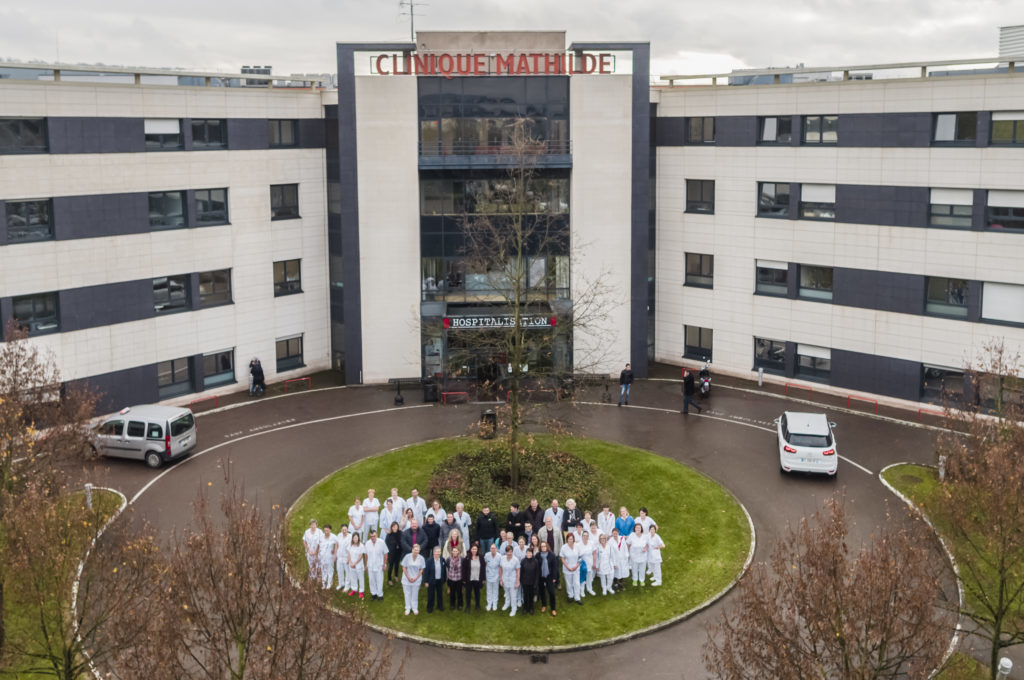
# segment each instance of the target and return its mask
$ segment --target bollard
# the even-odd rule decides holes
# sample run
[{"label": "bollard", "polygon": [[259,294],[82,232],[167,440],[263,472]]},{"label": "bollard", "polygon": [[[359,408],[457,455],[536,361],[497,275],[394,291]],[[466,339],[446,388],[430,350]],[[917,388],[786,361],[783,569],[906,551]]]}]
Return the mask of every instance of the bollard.
[{"label": "bollard", "polygon": [[92,510],[93,506],[92,501],[92,494],[93,486],[90,482],[85,484],[86,503],[89,510]]},{"label": "bollard", "polygon": [[940,455],[938,461],[938,473],[940,482],[944,482],[946,471],[946,455]]},{"label": "bollard", "polygon": [[763,386],[763,381],[764,369],[762,368],[758,368],[758,386],[761,387]]},{"label": "bollard", "polygon": [[1002,657],[999,662],[997,674],[997,678],[1008,678],[1013,666],[1012,661],[1006,657]]}]

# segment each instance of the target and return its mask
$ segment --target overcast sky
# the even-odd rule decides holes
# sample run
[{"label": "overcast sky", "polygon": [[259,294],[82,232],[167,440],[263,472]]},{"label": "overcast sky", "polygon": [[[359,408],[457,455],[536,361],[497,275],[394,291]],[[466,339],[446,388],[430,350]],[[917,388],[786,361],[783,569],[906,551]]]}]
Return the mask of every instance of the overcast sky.
[{"label": "overcast sky", "polygon": [[[758,0],[615,0],[430,0],[416,7],[418,30],[566,30],[568,43],[574,40],[649,41],[652,46],[652,74],[725,72],[733,68],[805,65],[831,66],[996,56],[999,26],[1024,24],[1024,2],[1013,0],[791,0],[771,3]],[[333,43],[342,42],[408,40],[410,20],[397,0],[176,0],[172,2],[138,0],[37,0],[0,5],[0,59],[22,61],[37,59],[75,63],[79,62],[237,72],[241,64],[273,64],[275,74],[335,72]]]}]

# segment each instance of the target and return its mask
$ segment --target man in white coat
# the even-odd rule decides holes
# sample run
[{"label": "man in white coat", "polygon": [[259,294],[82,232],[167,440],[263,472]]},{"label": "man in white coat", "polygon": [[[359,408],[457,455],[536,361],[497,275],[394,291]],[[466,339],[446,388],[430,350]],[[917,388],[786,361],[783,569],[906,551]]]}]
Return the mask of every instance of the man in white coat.
[{"label": "man in white coat", "polygon": [[420,497],[416,488],[411,489],[411,496],[406,501],[405,507],[412,510],[418,525],[422,526],[424,523],[424,519],[427,508],[425,501]]},{"label": "man in white coat", "polygon": [[356,497],[352,506],[348,509],[349,529],[352,534],[359,534],[361,543],[365,536],[365,516],[361,499]]},{"label": "man in white coat", "polygon": [[338,537],[332,531],[331,525],[327,524],[323,529],[318,552],[319,560],[319,570],[323,589],[327,589],[331,588],[335,568],[335,562],[338,543]]},{"label": "man in white coat", "polygon": [[310,578],[314,577],[319,566],[319,549],[323,533],[318,527],[316,519],[311,519],[309,527],[303,535],[303,540]]},{"label": "man in white coat", "polygon": [[465,546],[469,546],[469,529],[471,522],[471,518],[469,514],[465,512],[463,502],[458,502],[454,513],[455,523],[459,528],[462,535],[463,545]]},{"label": "man in white coat", "polygon": [[381,506],[380,500],[376,498],[374,489],[368,489],[367,496],[363,501],[364,521],[364,530],[361,539],[365,542],[368,537],[369,531],[378,528],[379,514]]},{"label": "man in white coat", "polygon": [[339,529],[336,554],[337,585],[336,590],[343,590],[347,584],[349,571],[348,560],[348,549],[351,543],[352,534],[348,531],[348,525],[342,525]]},{"label": "man in white coat", "polygon": [[606,535],[610,537],[612,530],[615,526],[615,515],[610,512],[609,506],[606,504],[602,506],[602,510],[599,514],[597,520],[597,525],[599,530],[602,535]]},{"label": "man in white coat", "polygon": [[399,517],[403,516],[406,506],[406,500],[398,494],[398,488],[391,488],[391,494],[389,497],[392,502],[393,509]]},{"label": "man in white coat", "polygon": [[387,562],[388,550],[383,540],[379,539],[377,532],[371,529],[369,533],[369,538],[365,545],[366,559],[366,567],[368,575],[371,599],[383,600],[383,583]]},{"label": "man in white coat", "polygon": [[402,512],[396,510],[394,506],[393,499],[389,498],[385,500],[385,504],[379,515],[379,519],[377,527],[370,527],[378,529],[378,536],[386,535],[390,530],[391,522],[396,522],[401,525]]}]

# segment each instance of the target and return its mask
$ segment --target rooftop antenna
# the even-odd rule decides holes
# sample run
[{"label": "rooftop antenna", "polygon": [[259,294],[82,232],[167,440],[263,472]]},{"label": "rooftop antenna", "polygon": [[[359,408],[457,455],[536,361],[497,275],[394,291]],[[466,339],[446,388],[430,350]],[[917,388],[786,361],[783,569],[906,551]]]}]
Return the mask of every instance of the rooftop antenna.
[{"label": "rooftop antenna", "polygon": [[408,12],[400,12],[400,15],[408,15],[410,18],[410,41],[415,43],[415,6],[426,6],[426,3],[416,2],[413,0],[399,0],[400,8],[408,7]]}]

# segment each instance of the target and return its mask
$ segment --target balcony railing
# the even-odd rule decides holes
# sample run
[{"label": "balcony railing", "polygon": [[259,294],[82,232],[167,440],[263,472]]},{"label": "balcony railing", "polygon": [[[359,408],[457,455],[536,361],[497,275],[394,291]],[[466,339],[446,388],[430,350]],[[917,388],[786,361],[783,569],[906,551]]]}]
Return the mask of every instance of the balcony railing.
[{"label": "balcony railing", "polygon": [[547,140],[525,145],[518,150],[513,144],[482,144],[475,142],[456,142],[452,143],[430,142],[421,142],[419,148],[420,155],[429,157],[442,156],[479,156],[483,155],[512,157],[522,153],[528,155],[544,156],[551,155],[567,155],[571,153],[571,142],[567,140]]}]

